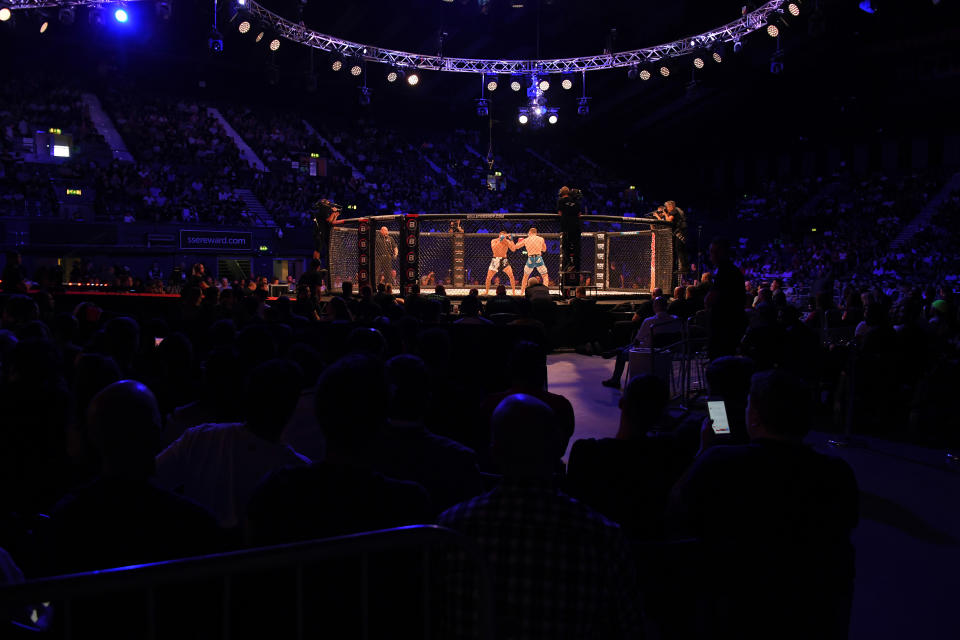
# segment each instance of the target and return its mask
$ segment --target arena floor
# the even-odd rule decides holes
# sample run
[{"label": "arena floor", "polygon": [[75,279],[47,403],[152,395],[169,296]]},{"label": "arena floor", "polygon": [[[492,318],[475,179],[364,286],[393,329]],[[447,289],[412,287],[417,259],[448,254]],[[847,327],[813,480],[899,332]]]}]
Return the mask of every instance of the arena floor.
[{"label": "arena floor", "polygon": [[[838,449],[826,446],[829,435],[816,432],[807,440],[820,451],[844,458],[854,470],[861,492],[861,521],[854,533],[857,574],[850,640],[921,638],[933,640],[957,638],[956,594],[960,593],[960,510],[943,507],[960,504],[960,469],[946,468],[942,451],[866,438],[855,447]],[[615,360],[563,352],[548,356],[549,389],[565,396],[572,402],[576,417],[576,432],[572,439],[613,437],[617,432],[619,391],[600,386],[600,380],[610,376]]]}]

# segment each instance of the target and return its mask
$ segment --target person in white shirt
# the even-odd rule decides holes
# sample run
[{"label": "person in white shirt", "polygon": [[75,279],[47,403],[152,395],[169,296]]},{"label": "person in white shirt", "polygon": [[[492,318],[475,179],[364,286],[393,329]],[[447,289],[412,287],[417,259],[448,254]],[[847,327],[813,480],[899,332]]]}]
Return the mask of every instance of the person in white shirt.
[{"label": "person in white shirt", "polygon": [[235,527],[243,521],[247,503],[255,487],[266,474],[279,468],[311,464],[310,460],[282,442],[281,436],[299,400],[303,373],[295,363],[284,360],[272,360],[258,366],[249,375],[245,386],[246,422],[240,423],[204,424],[190,429],[156,457],[158,484],[171,490],[182,489],[184,495],[212,511],[222,527]]},{"label": "person in white shirt", "polygon": [[617,356],[616,364],[611,378],[602,381],[603,386],[619,389],[622,376],[631,349],[635,347],[650,347],[655,336],[669,334],[680,334],[682,330],[682,324],[678,317],[667,312],[668,300],[665,296],[659,296],[652,301],[654,315],[643,320],[632,344],[621,349]]}]

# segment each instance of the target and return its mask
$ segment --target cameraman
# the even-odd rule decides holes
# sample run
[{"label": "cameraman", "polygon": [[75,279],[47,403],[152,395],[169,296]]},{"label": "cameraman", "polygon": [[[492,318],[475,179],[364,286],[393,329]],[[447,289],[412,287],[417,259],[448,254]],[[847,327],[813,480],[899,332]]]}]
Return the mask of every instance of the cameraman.
[{"label": "cameraman", "polygon": [[[582,193],[577,189],[571,189],[564,185],[559,191],[559,196],[557,204],[557,210],[560,217],[562,238],[562,271],[580,271],[580,253],[582,202]],[[561,286],[578,286],[579,282],[568,282],[564,276],[561,282]]]}]

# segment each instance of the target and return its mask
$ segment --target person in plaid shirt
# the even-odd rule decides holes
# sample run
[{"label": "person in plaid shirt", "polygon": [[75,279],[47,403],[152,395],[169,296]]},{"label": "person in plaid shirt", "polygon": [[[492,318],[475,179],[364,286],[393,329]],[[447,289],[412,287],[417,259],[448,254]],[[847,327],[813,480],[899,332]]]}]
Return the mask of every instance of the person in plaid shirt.
[{"label": "person in plaid shirt", "polygon": [[[503,482],[493,490],[442,512],[438,523],[467,535],[479,545],[494,575],[497,637],[519,640],[538,638],[642,638],[642,620],[634,560],[619,526],[556,489],[553,476],[562,453],[555,415],[547,405],[529,395],[517,394],[503,400],[492,415],[493,451],[503,473]],[[474,571],[462,554],[452,553],[446,557],[443,578],[443,637],[471,638],[479,635],[478,589]]]}]

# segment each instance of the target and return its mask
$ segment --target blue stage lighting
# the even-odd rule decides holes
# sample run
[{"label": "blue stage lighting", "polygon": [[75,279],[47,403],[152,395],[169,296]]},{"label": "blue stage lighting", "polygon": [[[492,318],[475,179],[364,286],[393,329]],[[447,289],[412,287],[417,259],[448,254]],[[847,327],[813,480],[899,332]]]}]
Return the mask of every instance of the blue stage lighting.
[{"label": "blue stage lighting", "polygon": [[115,10],[114,16],[117,22],[124,23],[128,22],[128,15],[127,11],[123,8],[119,8]]}]

